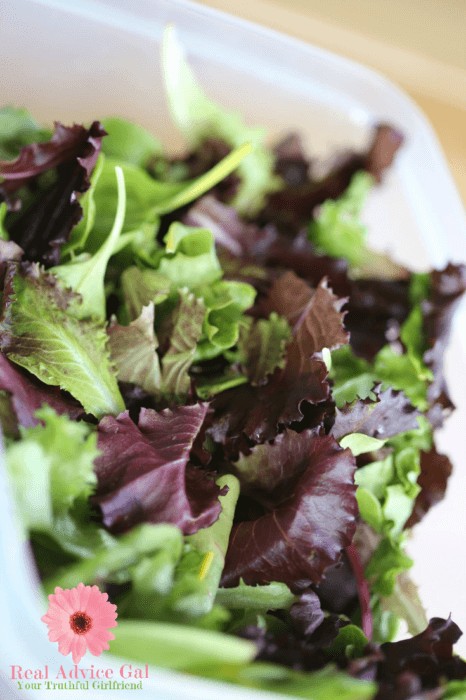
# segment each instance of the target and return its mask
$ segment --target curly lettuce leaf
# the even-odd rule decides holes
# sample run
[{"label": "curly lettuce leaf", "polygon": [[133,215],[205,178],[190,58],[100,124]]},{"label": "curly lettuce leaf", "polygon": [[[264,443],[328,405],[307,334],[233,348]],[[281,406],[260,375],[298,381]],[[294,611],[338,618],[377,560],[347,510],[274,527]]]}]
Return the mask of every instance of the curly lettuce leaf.
[{"label": "curly lettuce leaf", "polygon": [[236,344],[239,338],[240,325],[244,312],[253,305],[256,293],[253,287],[247,283],[232,281],[221,280],[210,286],[205,285],[196,289],[196,293],[203,301],[206,307],[206,314],[203,328],[204,332],[196,351],[196,360],[203,360],[215,357]]},{"label": "curly lettuce leaf", "polygon": [[278,487],[284,485],[297,476],[305,465],[309,451],[310,434],[303,434],[287,429],[270,442],[254,446],[246,455],[241,454],[238,460],[234,461],[235,472],[240,480],[243,489],[250,491],[260,489],[261,491],[272,492]]},{"label": "curly lettuce leaf", "polygon": [[68,255],[72,256],[76,253],[85,249],[90,234],[95,224],[96,214],[95,190],[99,179],[104,168],[105,156],[101,152],[98,157],[93,171],[90,177],[90,185],[88,189],[82,196],[80,200],[80,204],[82,209],[82,218],[72,230],[68,242],[63,245],[61,251],[61,263],[65,260]]},{"label": "curly lettuce leaf", "polygon": [[328,368],[318,356],[327,348],[334,348],[348,341],[348,337],[343,324],[344,313],[340,311],[344,300],[335,297],[324,280],[314,292],[308,287],[308,302],[302,307],[303,295],[296,296],[296,308],[290,298],[290,308],[286,309],[283,305],[275,310],[287,317],[296,319],[296,309],[300,308],[301,312],[294,324],[292,339],[287,347],[283,369],[276,369],[265,385],[257,387],[248,385],[235,388],[218,395],[213,402],[216,417],[213,427],[208,430],[214,441],[224,444],[235,453],[242,434],[256,443],[272,439],[276,436],[279,427],[303,420],[302,408],[307,403],[314,405],[323,404],[329,397],[329,386],[326,380]]},{"label": "curly lettuce leaf", "polygon": [[339,408],[337,404],[335,420],[331,433],[338,441],[344,436],[353,433],[360,433],[372,438],[385,439],[417,428],[417,419],[420,414],[407,399],[403,392],[387,389],[381,392],[380,387],[373,387],[374,400],[366,399],[358,399]]},{"label": "curly lettuce leaf", "polygon": [[[143,306],[151,302],[159,304],[167,300],[160,315],[172,314],[179,297],[179,290],[185,288],[195,295],[190,303],[199,309],[204,305],[205,309],[202,325],[202,332],[196,342],[194,360],[199,361],[216,357],[236,344],[238,340],[240,323],[246,310],[252,306],[256,295],[254,288],[247,283],[221,280],[223,273],[215,251],[214,238],[210,231],[186,226],[176,221],[170,227],[165,239],[165,250],[161,253],[156,269],[140,269],[133,267],[127,268],[122,277],[122,289],[128,314],[132,319],[139,315]],[[175,317],[171,321],[172,326],[177,322]]]},{"label": "curly lettuce leaf", "polygon": [[336,403],[339,408],[358,399],[375,399],[374,385],[381,383],[383,392],[391,388],[404,393],[414,407],[422,411],[428,409],[428,388],[433,376],[425,364],[419,349],[421,347],[419,317],[415,308],[401,328],[401,336],[406,345],[405,352],[388,344],[382,347],[371,362],[356,356],[349,346],[340,349],[332,353],[332,366],[331,375],[334,384],[333,395]]},{"label": "curly lettuce leaf", "polygon": [[[82,209],[78,201],[78,196],[89,188],[91,175],[101,148],[101,142],[105,133],[99,122],[93,122],[89,128],[76,124],[68,128],[57,122],[51,141],[31,144],[23,147],[17,159],[10,162],[0,161],[0,175],[3,181],[0,185],[0,190],[9,202],[13,202],[12,196],[26,185],[36,184],[39,176],[54,173],[50,184],[46,185],[45,192],[40,190],[28,206],[17,214],[13,213],[7,228],[11,238],[23,248],[27,259],[48,264],[58,264],[61,248],[69,239],[72,228],[79,222],[82,216]],[[16,205],[11,203],[11,208],[15,211]]]},{"label": "curly lettuce leaf", "polygon": [[125,312],[127,317],[132,321],[136,320],[142,312],[143,307],[153,303],[156,306],[166,300],[172,291],[172,285],[170,280],[154,270],[150,269],[141,269],[135,266],[130,266],[125,269],[121,277],[121,290],[125,305]]},{"label": "curly lettuce leaf", "polygon": [[237,169],[241,179],[241,184],[232,204],[239,212],[251,215],[255,213],[262,207],[266,194],[277,189],[277,181],[273,174],[274,161],[273,154],[264,145],[265,134],[262,129],[247,127],[242,121],[239,115],[225,111],[209,99],[203,92],[185,59],[183,50],[178,41],[173,27],[168,27],[165,31],[162,53],[163,73],[168,101],[174,121],[192,147],[199,146],[206,137],[216,136],[224,141],[232,148],[236,148],[247,142],[253,145],[252,152]]},{"label": "curly lettuce leaf", "polygon": [[92,321],[80,321],[68,312],[70,305],[76,306],[76,299],[62,289],[53,276],[42,273],[36,265],[21,267],[13,263],[8,268],[3,301],[3,311],[0,323],[0,340],[1,348],[13,362],[26,369],[46,384],[57,386],[67,391],[80,402],[87,412],[97,417],[109,414],[116,415],[125,409],[110,362],[107,350],[107,336],[103,327]]},{"label": "curly lettuce leaf", "polygon": [[414,637],[395,642],[389,642],[381,645],[380,650],[384,658],[379,665],[377,676],[380,684],[380,694],[387,699],[393,697],[399,675],[409,674],[416,682],[416,688],[429,688],[441,686],[446,679],[455,680],[464,679],[466,672],[466,663],[460,657],[453,655],[453,646],[463,634],[460,629],[449,616],[449,619],[431,618],[426,628]]},{"label": "curly lettuce leaf", "polygon": [[370,363],[362,358],[357,357],[349,345],[341,347],[337,350],[332,352],[330,376],[333,381],[332,391],[332,395],[337,407],[342,409],[346,404],[351,404],[358,399],[370,399],[374,401],[376,397],[373,389],[376,381]]},{"label": "curly lettuce leaf", "polygon": [[446,491],[448,480],[452,472],[452,465],[448,456],[438,453],[434,444],[432,442],[432,446],[426,445],[421,452],[420,457],[420,472],[417,483],[420,488],[415,501],[411,515],[407,522],[407,527],[411,527],[419,522],[430,509],[432,507],[442,500]]},{"label": "curly lettuce leaf", "polygon": [[154,330],[154,305],[151,301],[147,306],[143,306],[140,316],[126,326],[115,323],[111,324],[108,330],[111,359],[115,363],[118,379],[139,386],[149,394],[159,399],[173,403],[183,402],[189,394],[191,386],[190,368],[195,356],[197,344],[202,336],[205,313],[204,302],[186,289],[180,288],[177,304],[171,316],[171,325],[168,344],[161,359],[157,351],[159,342]]},{"label": "curly lettuce leaf", "polygon": [[165,238],[165,254],[160,260],[157,271],[169,280],[174,288],[178,288],[186,286],[192,289],[204,284],[208,285],[218,280],[222,275],[222,270],[215,251],[213,234],[209,230],[187,227],[176,221],[171,226]]},{"label": "curly lettuce leaf", "polygon": [[327,279],[323,278],[319,283],[316,289],[312,289],[294,273],[290,271],[280,276],[272,285],[264,305],[267,312],[274,311],[287,319],[294,329],[294,334],[301,345],[305,345],[306,351],[310,355],[321,351],[325,348],[331,350],[348,343],[349,336],[345,329],[343,321],[345,314],[341,309],[347,303],[347,298],[338,298],[329,287]]}]

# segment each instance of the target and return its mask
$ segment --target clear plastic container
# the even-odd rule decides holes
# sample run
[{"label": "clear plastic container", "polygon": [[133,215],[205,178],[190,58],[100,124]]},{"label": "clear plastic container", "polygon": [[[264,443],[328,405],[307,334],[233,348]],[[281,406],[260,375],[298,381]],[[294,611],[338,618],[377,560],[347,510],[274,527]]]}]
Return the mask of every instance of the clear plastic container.
[{"label": "clear plastic container", "polygon": [[[0,58],[3,69],[2,102],[26,107],[40,120],[84,121],[112,114],[132,118],[153,131],[175,150],[182,144],[171,126],[162,90],[159,50],[163,28],[168,21],[176,25],[193,67],[210,95],[226,106],[244,114],[249,123],[268,126],[272,135],[294,128],[303,133],[312,152],[324,156],[339,147],[362,144],[367,138],[371,125],[380,118],[402,127],[408,141],[384,185],[372,194],[365,213],[373,245],[389,252],[414,269],[466,259],[465,214],[436,139],[423,115],[406,95],[376,73],[345,59],[265,29],[191,3],[174,0],[108,0],[99,2],[90,0],[16,0],[0,7]],[[458,524],[462,517],[460,494],[465,492],[465,477],[459,470],[464,449],[463,433],[466,415],[466,378],[461,370],[465,349],[465,305],[455,326],[448,358],[447,372],[457,410],[440,437],[439,446],[449,454],[458,468],[445,502],[428,515],[410,547],[417,564],[414,570],[429,614],[447,617],[451,610],[459,624],[466,628],[465,574],[458,571],[461,545]],[[50,698],[50,691],[22,691],[19,696],[7,682],[10,663],[31,666],[70,664],[47,640],[46,629],[40,619],[45,607],[29,555],[21,541],[4,471],[0,466],[0,698]],[[153,668],[143,690],[136,693],[141,700],[211,699],[245,699],[280,696],[244,690]],[[67,690],[66,697],[102,698],[101,692],[88,690],[84,695]],[[91,661],[96,665],[120,665],[108,654]],[[114,691],[117,698],[135,698],[135,691]]]}]

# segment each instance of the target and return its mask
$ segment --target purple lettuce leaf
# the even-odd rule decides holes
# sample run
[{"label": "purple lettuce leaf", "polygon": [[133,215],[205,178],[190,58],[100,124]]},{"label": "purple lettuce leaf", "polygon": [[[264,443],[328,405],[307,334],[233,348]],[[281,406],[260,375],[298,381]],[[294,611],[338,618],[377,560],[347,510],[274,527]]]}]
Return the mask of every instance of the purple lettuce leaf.
[{"label": "purple lettuce leaf", "polygon": [[324,620],[325,616],[322,610],[320,601],[316,593],[310,589],[300,595],[299,600],[292,605],[289,611],[289,615],[294,629],[304,636],[308,637],[314,633]]},{"label": "purple lettuce leaf", "polygon": [[227,587],[235,585],[242,579],[248,584],[264,584],[274,580],[293,585],[301,579],[318,583],[327,567],[335,563],[341,555],[342,550],[350,544],[356,527],[357,507],[354,482],[355,460],[349,450],[342,450],[332,437],[323,435],[313,436],[306,432],[300,434],[300,439],[308,445],[307,455],[295,470],[300,474],[287,489],[277,489],[276,499],[279,503],[257,519],[238,523],[233,527],[221,584]]},{"label": "purple lettuce leaf", "polygon": [[335,349],[349,340],[344,328],[341,307],[345,301],[334,296],[324,279],[315,291],[309,290],[309,299],[303,309],[302,305],[305,297],[302,281],[291,272],[279,285],[299,288],[294,301],[291,295],[285,295],[280,303],[278,295],[271,295],[278,308],[269,308],[288,318],[294,319],[299,315],[294,325],[293,337],[287,349],[284,368],[276,370],[267,383],[259,387],[243,386],[219,394],[214,401],[215,421],[209,432],[214,441],[229,445],[230,456],[240,447],[242,435],[256,443],[274,439],[280,427],[300,422],[303,418],[303,404],[321,404],[329,398],[326,365],[316,356],[325,348]]},{"label": "purple lettuce leaf", "polygon": [[450,400],[443,372],[443,364],[445,351],[448,344],[453,314],[461,297],[466,290],[466,265],[454,265],[450,263],[443,270],[435,270],[430,274],[431,286],[429,296],[421,305],[423,317],[423,325],[426,339],[427,349],[424,355],[425,364],[433,371],[434,378],[428,389],[428,397],[431,404],[439,404],[445,409],[451,409],[453,405]]},{"label": "purple lettuce leaf", "polygon": [[287,429],[270,442],[254,446],[246,456],[242,454],[238,460],[234,462],[235,472],[239,479],[243,490],[250,492],[258,489],[267,493],[272,493],[278,486],[282,486],[297,476],[306,468],[309,454],[309,443],[312,435],[310,431],[299,433]]},{"label": "purple lettuce leaf", "polygon": [[383,661],[378,664],[377,673],[377,680],[382,685],[376,700],[390,697],[387,691],[396,689],[396,683],[401,675],[409,675],[417,679],[418,690],[425,690],[438,687],[444,679],[453,680],[462,680],[466,678],[466,663],[458,657],[453,655],[453,646],[462,635],[461,629],[450,619],[432,618],[427,627],[423,632],[409,639],[391,643],[382,644],[380,650],[383,654]]},{"label": "purple lettuce leaf", "polygon": [[409,279],[395,280],[361,279],[352,282],[349,291],[349,298],[348,311],[345,321],[351,336],[351,346],[357,355],[366,359],[372,361],[377,353],[390,341],[398,340],[400,327],[408,317],[411,307],[409,296]]},{"label": "purple lettuce leaf", "polygon": [[313,295],[313,290],[306,281],[290,270],[280,275],[272,284],[268,291],[267,296],[262,302],[261,307],[261,311],[265,316],[274,311],[285,318],[293,327],[305,311]]},{"label": "purple lettuce leaf", "polygon": [[340,311],[347,299],[336,297],[328,287],[326,278],[320,283],[312,295],[308,303],[298,318],[295,324],[295,337],[301,348],[301,355],[319,353],[325,348],[332,350],[348,343],[349,335],[345,329],[343,323],[345,313]]},{"label": "purple lettuce leaf", "polygon": [[297,186],[305,184],[308,179],[311,162],[307,156],[304,147],[300,134],[292,132],[283,137],[274,147],[275,163],[275,170],[281,177],[288,186]]},{"label": "purple lettuce leaf", "polygon": [[95,465],[98,482],[97,495],[94,501],[101,509],[105,526],[113,532],[122,532],[140,522],[171,523],[178,526],[186,534],[192,534],[201,528],[207,527],[217,520],[221,507],[218,497],[222,492],[208,474],[189,463],[190,451],[203,423],[207,410],[207,404],[197,404],[159,412],[149,409],[141,408],[138,425],[134,424],[126,411],[115,418],[108,416],[101,420],[98,427],[98,448],[102,452]]},{"label": "purple lettuce leaf", "polygon": [[328,664],[329,657],[326,651],[335,639],[344,623],[336,615],[328,615],[312,632],[308,633],[284,625],[275,629],[265,629],[261,627],[249,625],[238,632],[240,636],[255,642],[258,648],[256,661],[269,662],[289,667],[295,670],[312,671],[322,668]]},{"label": "purple lettuce leaf", "polygon": [[24,146],[16,160],[10,162],[0,161],[0,175],[3,179],[0,188],[0,192],[8,201],[12,210],[17,211],[21,205],[18,199],[13,201],[12,196],[25,185],[33,185],[41,174],[56,169],[56,178],[39,197],[35,197],[28,208],[15,214],[8,226],[10,236],[25,252],[26,259],[43,262],[48,265],[58,264],[60,257],[60,248],[68,239],[72,229],[82,217],[82,209],[77,199],[78,195],[86,191],[90,185],[89,177],[95,165],[101,146],[101,139],[106,134],[99,122],[93,122],[89,129],[76,124],[68,128],[57,122],[51,141],[43,143],[37,143]]},{"label": "purple lettuce leaf", "polygon": [[340,296],[348,296],[351,288],[351,282],[348,277],[348,264],[345,260],[315,253],[315,249],[309,240],[306,232],[302,231],[292,239],[282,235],[277,238],[263,254],[263,264],[268,269],[270,274],[278,270],[291,270],[304,280],[314,287],[325,277],[329,278],[333,290]]},{"label": "purple lettuce leaf", "polygon": [[419,412],[411,404],[403,392],[394,390],[390,388],[382,392],[377,387],[374,391],[375,401],[369,399],[359,400],[345,406],[341,409],[336,408],[335,422],[330,433],[338,440],[351,433],[361,433],[379,439],[385,439],[404,432],[416,429]]},{"label": "purple lettuce leaf", "polygon": [[286,356],[287,363],[284,369],[276,370],[266,385],[255,387],[246,385],[223,392],[216,396],[212,404],[215,414],[214,422],[207,432],[214,441],[223,444],[230,455],[235,455],[244,443],[244,436],[255,444],[273,439],[277,434],[280,426],[286,426],[303,419],[302,403],[319,404],[325,401],[329,395],[329,386],[326,380],[327,368],[322,361],[314,359],[306,359],[305,366],[301,366],[299,348],[293,341]]},{"label": "purple lettuce leaf", "polygon": [[[339,157],[324,178],[319,180],[309,176],[305,179],[304,165],[300,165],[300,176],[281,190],[270,195],[265,208],[261,215],[261,221],[272,222],[279,226],[281,232],[294,235],[312,219],[313,211],[316,206],[328,199],[336,199],[346,190],[354,174],[361,170],[366,170],[380,183],[384,172],[391,164],[404,139],[401,133],[388,124],[378,124],[374,130],[372,141],[365,152],[348,152]],[[279,157],[277,165],[278,172],[284,169]]]},{"label": "purple lettuce leaf", "polygon": [[63,392],[57,387],[47,386],[25,371],[18,368],[7,359],[4,354],[0,352],[0,390],[7,392],[10,397],[11,405],[19,426],[26,428],[36,425],[39,421],[34,414],[42,405],[47,405],[54,409],[58,414],[65,414],[75,420],[84,416],[84,410],[77,402]]},{"label": "purple lettuce leaf", "polygon": [[183,220],[186,225],[203,228],[208,228],[214,234],[216,245],[236,257],[255,257],[268,249],[278,235],[272,226],[260,227],[254,224],[243,221],[234,208],[223,203],[210,194],[198,200],[188,211]]},{"label": "purple lettuce leaf", "polygon": [[431,508],[443,499],[446,491],[448,480],[452,471],[452,465],[447,455],[439,454],[434,446],[429,452],[420,451],[420,465],[421,471],[416,483],[422,488],[417,496],[414,505],[412,513],[406,524],[407,529],[418,523]]}]

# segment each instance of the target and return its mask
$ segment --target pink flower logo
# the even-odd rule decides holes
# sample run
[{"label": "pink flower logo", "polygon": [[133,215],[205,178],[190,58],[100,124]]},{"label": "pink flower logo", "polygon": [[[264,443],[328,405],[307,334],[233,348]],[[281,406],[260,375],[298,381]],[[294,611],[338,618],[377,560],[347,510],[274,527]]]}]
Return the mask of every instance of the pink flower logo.
[{"label": "pink flower logo", "polygon": [[50,602],[48,612],[40,619],[47,625],[49,630],[48,637],[51,642],[58,642],[59,652],[64,655],[72,654],[73,663],[78,664],[87,651],[96,656],[109,649],[108,641],[115,638],[108,628],[117,627],[117,619],[116,605],[109,603],[107,593],[102,593],[97,586],[87,586],[80,582],[77,587],[70,589],[55,588],[55,593],[48,596]]}]

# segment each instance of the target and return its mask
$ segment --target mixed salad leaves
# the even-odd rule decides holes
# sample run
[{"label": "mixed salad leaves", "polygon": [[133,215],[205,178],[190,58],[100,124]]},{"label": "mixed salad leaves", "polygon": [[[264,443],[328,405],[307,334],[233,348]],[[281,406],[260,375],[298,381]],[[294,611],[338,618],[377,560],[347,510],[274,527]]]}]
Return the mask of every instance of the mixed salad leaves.
[{"label": "mixed salad leaves", "polygon": [[[246,126],[238,115],[226,112],[203,94],[171,30],[167,31],[163,52],[164,73],[171,114],[190,146],[187,155],[172,157],[144,128],[116,117],[87,125],[55,125],[53,133],[38,125],[24,109],[0,110],[0,268],[1,272],[0,369],[0,415],[9,472],[25,536],[29,539],[45,592],[96,582],[119,607],[119,627],[111,651],[131,659],[298,697],[357,699],[461,698],[466,692],[466,664],[451,651],[461,632],[451,618],[427,620],[408,572],[412,562],[404,550],[409,531],[444,494],[452,464],[436,451],[434,431],[453,409],[441,370],[453,309],[466,287],[464,265],[415,274],[368,248],[360,214],[369,191],[380,182],[404,137],[390,125],[378,124],[366,151],[343,153],[319,179],[296,133],[268,148],[263,130]],[[407,623],[411,638],[393,642],[401,619]]]}]

